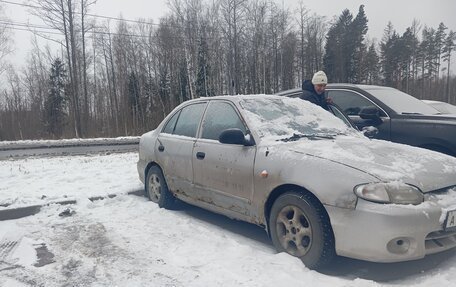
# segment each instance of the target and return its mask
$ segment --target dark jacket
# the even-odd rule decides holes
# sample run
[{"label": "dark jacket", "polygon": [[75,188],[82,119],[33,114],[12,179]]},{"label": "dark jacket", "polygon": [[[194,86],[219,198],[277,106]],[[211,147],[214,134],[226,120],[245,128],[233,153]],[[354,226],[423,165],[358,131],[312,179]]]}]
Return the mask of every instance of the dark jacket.
[{"label": "dark jacket", "polygon": [[320,95],[317,94],[311,81],[312,80],[304,80],[302,84],[302,89],[303,91],[301,96],[300,97],[301,99],[309,101],[317,105],[321,106],[321,107],[326,110],[330,110],[327,104],[326,99],[324,94]]}]

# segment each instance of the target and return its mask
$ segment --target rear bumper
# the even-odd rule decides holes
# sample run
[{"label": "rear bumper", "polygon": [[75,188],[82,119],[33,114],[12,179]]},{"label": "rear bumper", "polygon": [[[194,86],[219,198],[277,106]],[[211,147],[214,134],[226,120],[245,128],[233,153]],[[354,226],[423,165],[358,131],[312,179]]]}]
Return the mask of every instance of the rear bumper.
[{"label": "rear bumper", "polygon": [[396,262],[419,259],[427,255],[444,251],[456,247],[456,231],[443,231],[443,219],[446,213],[439,205],[428,202],[417,206],[386,204],[378,204],[359,199],[355,210],[326,206],[330,218],[336,241],[336,253],[342,256],[375,262]]},{"label": "rear bumper", "polygon": [[139,177],[142,183],[145,183],[145,171],[147,164],[146,162],[140,159],[137,163],[137,169]]}]

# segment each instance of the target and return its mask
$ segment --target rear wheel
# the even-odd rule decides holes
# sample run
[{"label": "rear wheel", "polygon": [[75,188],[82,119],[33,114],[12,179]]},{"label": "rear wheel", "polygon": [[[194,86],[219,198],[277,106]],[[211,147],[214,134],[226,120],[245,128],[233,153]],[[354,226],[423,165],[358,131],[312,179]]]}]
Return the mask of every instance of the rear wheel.
[{"label": "rear wheel", "polygon": [[146,193],[150,200],[156,203],[163,208],[169,209],[173,207],[175,200],[174,196],[170,193],[167,186],[166,181],[161,170],[158,166],[152,166],[148,171],[146,181],[145,190],[146,188]]},{"label": "rear wheel", "polygon": [[332,261],[335,256],[334,237],[327,213],[321,203],[309,194],[294,192],[287,192],[279,197],[273,204],[270,215],[269,224],[272,241],[279,252],[286,252],[301,259],[308,268],[315,269],[325,266]]}]

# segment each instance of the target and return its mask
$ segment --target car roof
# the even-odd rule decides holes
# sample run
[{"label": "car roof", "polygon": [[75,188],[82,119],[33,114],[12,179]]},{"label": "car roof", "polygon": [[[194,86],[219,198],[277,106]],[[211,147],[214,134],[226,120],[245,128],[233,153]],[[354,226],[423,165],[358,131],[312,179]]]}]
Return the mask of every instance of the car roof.
[{"label": "car roof", "polygon": [[[279,92],[273,95],[269,94],[263,94],[241,95],[223,95],[211,97],[202,97],[195,99],[190,100],[185,103],[188,103],[213,100],[223,100],[238,101],[244,99],[254,99],[260,97],[274,97],[297,93],[303,90],[300,88],[291,89]],[[358,84],[342,83],[332,83],[327,85],[327,88],[331,89],[332,88],[346,88],[367,90],[380,89],[392,89],[389,87],[373,85]]]},{"label": "car roof", "polygon": [[259,97],[263,97],[263,98],[267,97],[272,98],[281,98],[277,95],[259,94],[255,94],[253,95],[225,95],[210,97],[202,97],[195,99],[190,100],[185,103],[189,103],[216,100],[222,100],[237,101],[245,99],[255,99]]},{"label": "car roof", "polygon": [[357,88],[365,90],[380,89],[393,89],[390,87],[374,85],[360,84],[341,83],[334,83],[332,84],[328,84],[327,88]]},{"label": "car roof", "polygon": [[[374,85],[359,84],[341,83],[332,83],[327,85],[327,89],[335,88],[340,89],[346,88],[353,89],[371,90],[378,89],[393,89],[390,87]],[[276,95],[282,96],[297,93],[303,90],[300,88],[295,88],[276,93]]]}]

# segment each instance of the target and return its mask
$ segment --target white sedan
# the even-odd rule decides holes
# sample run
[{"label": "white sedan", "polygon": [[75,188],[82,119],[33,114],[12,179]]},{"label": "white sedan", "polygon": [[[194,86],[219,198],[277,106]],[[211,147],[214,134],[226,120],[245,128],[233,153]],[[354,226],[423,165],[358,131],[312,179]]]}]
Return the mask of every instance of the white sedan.
[{"label": "white sedan", "polygon": [[183,103],[174,109],[156,129],[143,135],[140,142],[138,168],[139,176],[150,199],[161,207],[171,208],[176,199],[237,219],[257,224],[265,228],[277,250],[299,257],[309,269],[322,267],[338,255],[377,262],[393,262],[417,259],[429,254],[444,251],[456,246],[456,158],[423,149],[385,141],[368,139],[333,115],[317,106],[302,100],[276,96],[259,95],[255,96],[226,96],[196,99]]}]

